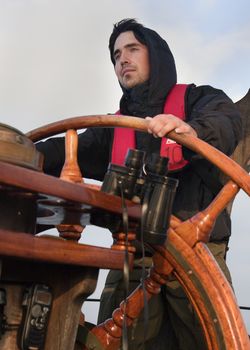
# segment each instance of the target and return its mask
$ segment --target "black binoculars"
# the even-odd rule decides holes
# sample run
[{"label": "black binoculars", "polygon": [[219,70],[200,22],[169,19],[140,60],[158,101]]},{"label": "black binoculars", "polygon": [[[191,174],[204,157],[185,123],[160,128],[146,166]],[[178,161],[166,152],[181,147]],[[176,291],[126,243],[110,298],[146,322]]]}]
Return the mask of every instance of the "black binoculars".
[{"label": "black binoculars", "polygon": [[110,163],[101,188],[103,192],[119,196],[123,195],[127,199],[136,201],[142,205],[143,209],[141,225],[136,238],[140,239],[139,231],[143,230],[143,238],[145,243],[160,245],[164,244],[169,223],[170,216],[172,211],[172,206],[176,190],[178,184],[178,180],[167,176],[168,170],[168,158],[162,157],[157,154],[153,154],[146,159],[146,154],[142,151],[134,149],[129,149],[126,156],[124,166]]}]

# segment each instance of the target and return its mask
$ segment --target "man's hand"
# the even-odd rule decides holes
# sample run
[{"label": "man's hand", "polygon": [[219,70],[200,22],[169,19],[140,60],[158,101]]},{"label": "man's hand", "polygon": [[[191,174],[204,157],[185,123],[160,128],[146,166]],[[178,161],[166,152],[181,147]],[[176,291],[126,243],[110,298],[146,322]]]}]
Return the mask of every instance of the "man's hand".
[{"label": "man's hand", "polygon": [[152,118],[150,117],[146,117],[146,120],[149,121],[148,126],[148,132],[154,135],[154,137],[162,137],[166,135],[168,133],[173,130],[177,133],[181,134],[182,133],[197,137],[197,134],[195,130],[188,124],[177,117],[171,114],[159,114]]}]

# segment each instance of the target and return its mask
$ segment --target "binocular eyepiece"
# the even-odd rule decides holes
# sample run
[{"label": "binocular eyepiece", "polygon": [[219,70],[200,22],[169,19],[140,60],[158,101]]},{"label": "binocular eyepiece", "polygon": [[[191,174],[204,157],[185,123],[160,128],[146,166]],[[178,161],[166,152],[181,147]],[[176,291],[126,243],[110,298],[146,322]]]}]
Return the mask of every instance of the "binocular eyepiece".
[{"label": "binocular eyepiece", "polygon": [[153,154],[145,160],[145,152],[134,149],[129,149],[123,166],[110,163],[101,188],[103,192],[119,196],[123,194],[126,199],[132,200],[137,198],[145,210],[143,210],[142,226],[138,232],[138,239],[140,239],[140,230],[143,230],[143,238],[145,243],[160,245],[164,244],[169,223],[170,216],[172,211],[172,206],[176,190],[178,184],[178,180],[167,176],[168,170],[168,158],[162,157],[157,154]]},{"label": "binocular eyepiece", "polygon": [[141,151],[137,150],[133,150],[129,149],[127,153],[124,166],[119,165],[110,163],[101,188],[102,191],[114,195],[121,196],[122,191],[125,198],[128,199],[132,199],[135,194],[135,186],[137,181],[140,177],[141,171],[144,161],[145,153]]}]

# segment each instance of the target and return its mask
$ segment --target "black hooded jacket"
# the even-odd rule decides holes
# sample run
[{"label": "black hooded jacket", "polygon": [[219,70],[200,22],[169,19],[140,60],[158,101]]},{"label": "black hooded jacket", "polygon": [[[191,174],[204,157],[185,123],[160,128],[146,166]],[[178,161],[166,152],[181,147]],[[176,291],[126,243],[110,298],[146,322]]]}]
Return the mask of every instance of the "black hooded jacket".
[{"label": "black hooded jacket", "polygon": [[[185,99],[186,122],[190,124],[196,131],[199,137],[229,156],[234,150],[241,137],[241,120],[240,115],[233,102],[228,98],[224,92],[209,86],[197,86],[190,84],[187,89]],[[128,90],[123,89],[123,95],[120,101],[120,110],[122,114],[140,117],[153,116],[162,113],[166,97],[171,89],[176,83],[176,70],[173,56],[166,42],[155,32],[147,28],[141,28],[139,34],[143,39],[149,50],[149,55],[151,71],[149,81]],[[217,169],[203,158],[184,148],[184,157],[190,162],[183,170],[170,175],[180,180],[173,208],[173,214],[183,220],[187,219],[199,211],[207,207],[221,187]],[[113,136],[113,129],[103,128],[92,128],[79,135],[78,160],[83,176],[87,178],[102,180],[106,172],[111,156]],[[48,174],[59,176],[64,160],[64,138],[53,138],[37,144],[37,149],[45,155],[44,170]],[[224,211],[217,220],[211,236],[211,241],[218,241],[227,240],[231,232],[231,227],[229,215]],[[151,153],[160,151],[160,140],[147,133],[136,132],[136,145],[138,149]]]}]

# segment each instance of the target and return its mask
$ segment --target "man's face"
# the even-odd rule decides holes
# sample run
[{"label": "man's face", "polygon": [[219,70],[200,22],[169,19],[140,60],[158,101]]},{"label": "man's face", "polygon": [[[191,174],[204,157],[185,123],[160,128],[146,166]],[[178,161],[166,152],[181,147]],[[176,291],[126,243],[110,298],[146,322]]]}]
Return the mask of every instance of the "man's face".
[{"label": "man's face", "polygon": [[137,40],[132,31],[128,31],[120,34],[117,38],[115,42],[114,49],[115,72],[120,83],[124,88],[132,88],[139,84],[143,83],[149,79],[150,73],[150,68],[148,48]]}]

